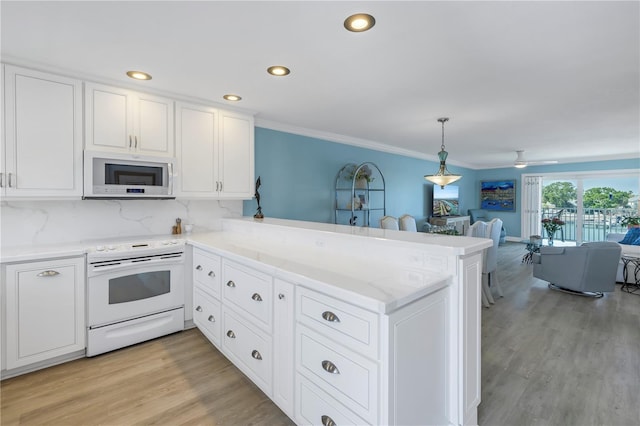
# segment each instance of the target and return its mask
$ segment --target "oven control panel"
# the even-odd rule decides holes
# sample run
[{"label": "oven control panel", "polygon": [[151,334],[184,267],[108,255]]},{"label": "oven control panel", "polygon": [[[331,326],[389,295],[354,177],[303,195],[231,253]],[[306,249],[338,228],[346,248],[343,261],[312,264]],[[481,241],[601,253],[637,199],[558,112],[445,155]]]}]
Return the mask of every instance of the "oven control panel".
[{"label": "oven control panel", "polygon": [[152,240],[106,243],[92,247],[87,251],[89,259],[112,258],[115,256],[134,256],[145,255],[169,252],[179,252],[184,251],[185,240],[181,239],[169,239],[167,240]]}]

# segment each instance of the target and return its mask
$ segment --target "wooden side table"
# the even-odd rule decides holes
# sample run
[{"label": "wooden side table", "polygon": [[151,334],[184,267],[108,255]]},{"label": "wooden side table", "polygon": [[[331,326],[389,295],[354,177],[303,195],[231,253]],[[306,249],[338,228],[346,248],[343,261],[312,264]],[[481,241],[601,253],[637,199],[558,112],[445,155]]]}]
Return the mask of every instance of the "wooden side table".
[{"label": "wooden side table", "polygon": [[[640,290],[640,257],[624,255],[621,258],[623,265],[623,279],[624,281],[621,290],[630,293],[634,293]],[[633,271],[633,283],[628,283],[628,278],[631,268]]]}]

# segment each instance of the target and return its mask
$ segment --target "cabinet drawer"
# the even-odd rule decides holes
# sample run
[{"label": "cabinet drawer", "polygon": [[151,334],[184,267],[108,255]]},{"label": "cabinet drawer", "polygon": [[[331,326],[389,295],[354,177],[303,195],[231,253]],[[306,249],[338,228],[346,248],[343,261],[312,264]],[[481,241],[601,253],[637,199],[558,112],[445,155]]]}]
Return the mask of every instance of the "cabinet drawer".
[{"label": "cabinet drawer", "polygon": [[194,323],[209,340],[217,346],[220,345],[221,308],[219,302],[205,293],[198,287],[194,288],[193,313],[193,319]]},{"label": "cabinet drawer", "polygon": [[301,372],[312,380],[317,385],[331,395],[333,395],[349,408],[365,419],[372,421],[376,418],[378,376],[376,363],[346,349],[302,326],[300,326],[297,335],[298,368]]},{"label": "cabinet drawer", "polygon": [[227,309],[223,308],[223,351],[234,363],[239,368],[257,385],[271,398],[272,393],[272,342],[271,337],[263,332],[249,328],[244,321]]},{"label": "cabinet drawer", "polygon": [[222,265],[223,271],[223,298],[232,304],[242,312],[245,313],[261,327],[270,332],[272,323],[272,279],[270,276],[235,263],[223,259]]},{"label": "cabinet drawer", "polygon": [[377,424],[376,421],[370,423],[363,420],[341,405],[338,401],[327,394],[302,377],[298,375],[298,397],[296,411],[296,423],[308,425],[354,425]]},{"label": "cabinet drawer", "polygon": [[298,321],[342,344],[373,359],[378,359],[378,328],[379,320],[377,314],[305,288],[298,290],[297,317]]},{"label": "cabinet drawer", "polygon": [[220,257],[195,248],[193,254],[193,276],[194,284],[202,289],[206,292],[216,297],[220,298]]}]

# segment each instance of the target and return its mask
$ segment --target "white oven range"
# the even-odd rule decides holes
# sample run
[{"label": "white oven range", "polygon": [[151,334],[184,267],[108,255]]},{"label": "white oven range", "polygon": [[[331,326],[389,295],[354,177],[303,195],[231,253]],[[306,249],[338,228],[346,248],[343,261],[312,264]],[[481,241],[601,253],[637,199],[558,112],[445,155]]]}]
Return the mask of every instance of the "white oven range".
[{"label": "white oven range", "polygon": [[184,330],[184,240],[174,239],[159,241],[143,241],[113,244],[91,248],[87,255],[87,353],[89,357],[175,332]]}]

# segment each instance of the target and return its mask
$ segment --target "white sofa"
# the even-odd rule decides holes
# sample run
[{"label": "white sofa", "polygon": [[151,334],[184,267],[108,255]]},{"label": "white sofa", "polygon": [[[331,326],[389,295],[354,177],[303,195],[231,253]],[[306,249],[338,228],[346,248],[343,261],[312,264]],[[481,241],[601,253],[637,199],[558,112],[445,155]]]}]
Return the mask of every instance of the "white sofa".
[{"label": "white sofa", "polygon": [[[622,249],[621,255],[628,255],[638,257],[640,257],[640,246],[637,245],[619,244]],[[625,233],[611,233],[607,235],[607,241],[618,242],[623,240]],[[620,260],[617,272],[616,279],[617,282],[623,282],[623,264]],[[627,282],[635,282],[633,275],[633,269],[628,272]]]}]

